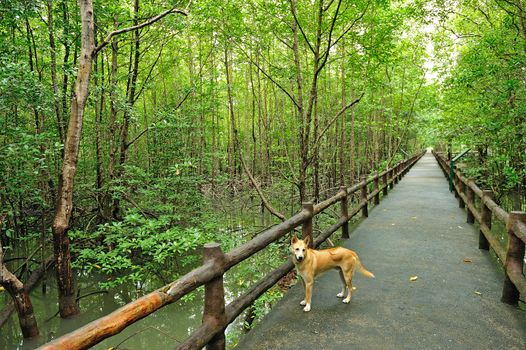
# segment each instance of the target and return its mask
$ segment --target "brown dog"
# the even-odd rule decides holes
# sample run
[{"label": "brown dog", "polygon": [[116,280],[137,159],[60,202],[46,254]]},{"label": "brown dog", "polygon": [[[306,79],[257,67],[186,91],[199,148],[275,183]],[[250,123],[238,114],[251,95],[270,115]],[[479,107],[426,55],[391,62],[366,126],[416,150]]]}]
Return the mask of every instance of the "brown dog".
[{"label": "brown dog", "polygon": [[343,285],[342,291],[336,296],[340,298],[344,297],[346,287],[348,291],[347,297],[343,299],[343,303],[350,303],[352,292],[352,276],[356,267],[365,277],[374,278],[374,275],[363,267],[357,255],[354,251],[342,247],[338,247],[322,250],[315,250],[308,247],[310,239],[302,240],[293,235],[291,242],[290,249],[293,255],[292,259],[298,272],[302,278],[305,290],[305,298],[300,304],[304,306],[304,311],[307,312],[311,310],[311,299],[313,282],[315,277],[321,273],[331,269],[338,269]]}]

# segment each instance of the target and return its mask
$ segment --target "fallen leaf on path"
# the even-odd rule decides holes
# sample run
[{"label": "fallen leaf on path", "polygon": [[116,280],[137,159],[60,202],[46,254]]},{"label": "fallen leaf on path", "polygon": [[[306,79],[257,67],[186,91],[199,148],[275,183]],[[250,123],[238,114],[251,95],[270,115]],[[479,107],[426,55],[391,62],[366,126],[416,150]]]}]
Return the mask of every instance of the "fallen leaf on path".
[{"label": "fallen leaf on path", "polygon": [[481,296],[482,294],[482,293],[478,291],[474,291],[475,294]]},{"label": "fallen leaf on path", "polygon": [[356,290],[356,286],[355,288],[353,285],[352,290]]},{"label": "fallen leaf on path", "polygon": [[416,220],[417,218],[418,217],[414,216],[410,218],[413,220]]},{"label": "fallen leaf on path", "polygon": [[395,226],[395,223],[393,223],[390,225]]},{"label": "fallen leaf on path", "polygon": [[462,226],[458,226],[458,228],[462,229],[463,227]]},{"label": "fallen leaf on path", "polygon": [[418,278],[418,276],[411,276],[409,280],[412,281],[416,281]]},{"label": "fallen leaf on path", "polygon": [[465,258],[464,257],[463,262],[467,263],[471,263],[473,261],[469,258]]}]

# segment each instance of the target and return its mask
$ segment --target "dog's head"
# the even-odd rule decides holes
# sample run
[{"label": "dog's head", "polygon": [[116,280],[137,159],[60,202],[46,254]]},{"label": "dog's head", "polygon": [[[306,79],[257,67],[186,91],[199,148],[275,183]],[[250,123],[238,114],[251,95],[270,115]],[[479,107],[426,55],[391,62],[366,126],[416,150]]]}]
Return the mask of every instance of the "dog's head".
[{"label": "dog's head", "polygon": [[305,240],[298,239],[295,235],[294,235],[291,240],[290,250],[293,255],[294,259],[298,262],[302,262],[305,259],[310,240],[308,236]]}]

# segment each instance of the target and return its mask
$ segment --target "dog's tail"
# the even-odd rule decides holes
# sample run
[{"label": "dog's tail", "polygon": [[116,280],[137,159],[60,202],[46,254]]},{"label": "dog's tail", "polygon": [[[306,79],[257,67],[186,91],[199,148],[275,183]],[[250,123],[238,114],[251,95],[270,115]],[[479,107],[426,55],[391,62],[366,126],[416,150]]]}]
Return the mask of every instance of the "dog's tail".
[{"label": "dog's tail", "polygon": [[369,278],[375,278],[374,274],[366,269],[364,267],[358,257],[357,260],[357,267],[360,273],[365,276]]}]

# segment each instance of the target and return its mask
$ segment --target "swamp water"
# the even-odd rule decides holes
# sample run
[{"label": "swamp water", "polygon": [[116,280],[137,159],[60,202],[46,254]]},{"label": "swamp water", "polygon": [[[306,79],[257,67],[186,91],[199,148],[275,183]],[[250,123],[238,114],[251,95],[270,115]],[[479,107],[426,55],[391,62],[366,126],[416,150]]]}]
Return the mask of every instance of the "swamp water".
[{"label": "swamp water", "polygon": [[[40,332],[40,337],[34,339],[26,340],[22,338],[16,312],[12,314],[8,322],[0,328],[0,350],[26,350],[33,349],[49,341],[74,330],[96,319],[106,315],[145,294],[140,292],[132,285],[122,285],[103,293],[98,293],[87,296],[80,300],[81,312],[79,316],[69,319],[62,319],[56,314],[58,310],[56,282],[54,276],[54,271],[48,271],[47,292],[43,294],[40,285],[31,293],[31,297]],[[201,288],[190,294],[190,298],[165,306],[147,317],[125,328],[122,332],[95,345],[92,349],[146,349],[150,350],[165,349],[172,349],[187,338],[201,323],[204,293]],[[101,276],[77,276],[77,280],[81,290],[81,295],[99,291],[98,284]],[[225,280],[225,298],[227,303],[236,298],[239,293],[236,289],[236,285]],[[241,332],[242,322],[236,322],[227,327],[227,332]],[[4,291],[0,295],[0,310],[12,298]]]}]

